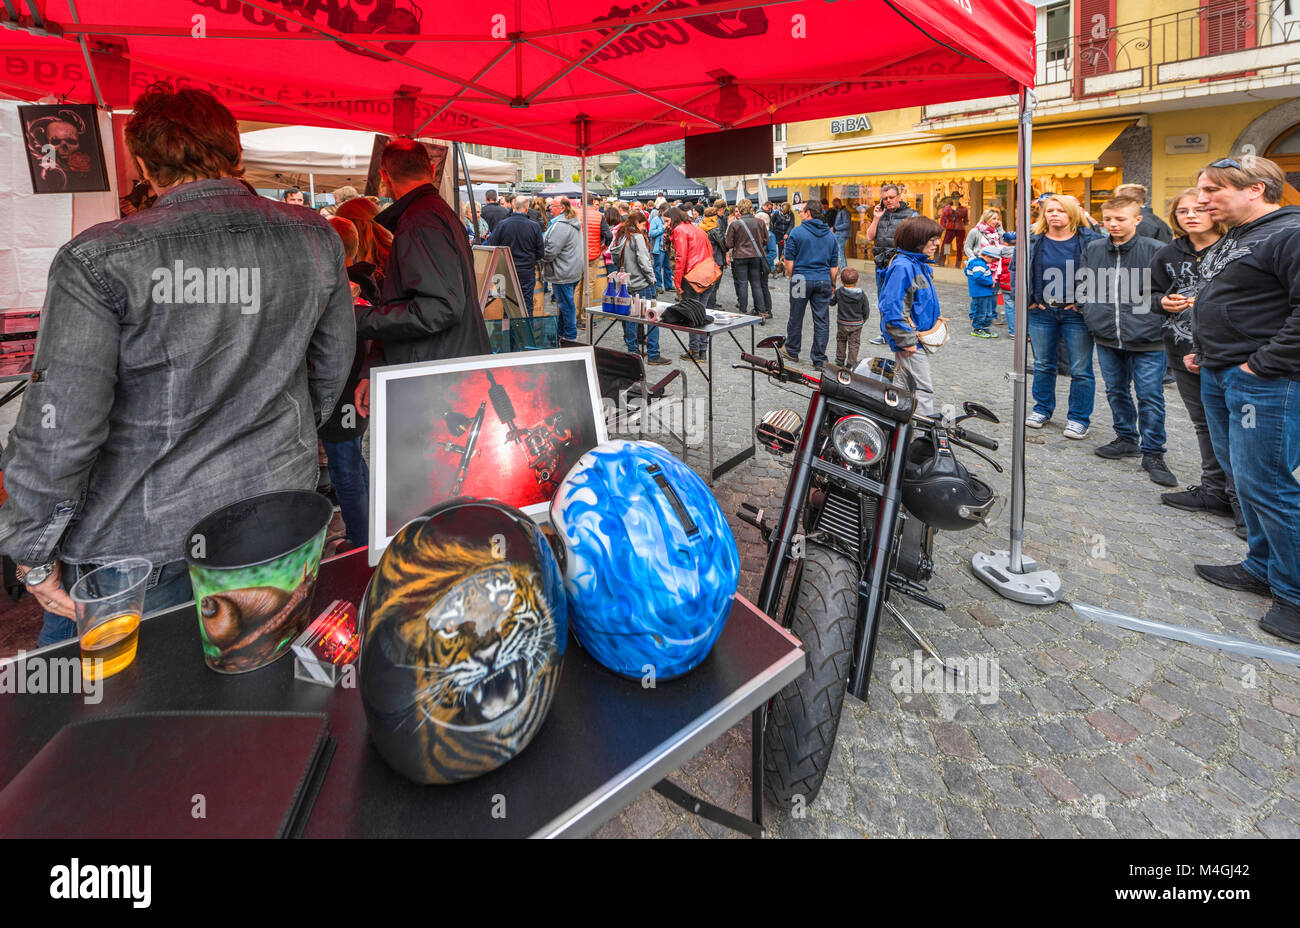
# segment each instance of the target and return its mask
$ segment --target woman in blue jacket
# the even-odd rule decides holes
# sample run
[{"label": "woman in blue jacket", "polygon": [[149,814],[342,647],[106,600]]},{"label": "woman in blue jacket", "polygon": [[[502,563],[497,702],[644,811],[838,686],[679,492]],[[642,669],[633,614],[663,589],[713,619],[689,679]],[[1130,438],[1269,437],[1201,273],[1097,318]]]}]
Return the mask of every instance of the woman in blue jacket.
[{"label": "woman in blue jacket", "polygon": [[1032,393],[1035,405],[1026,420],[1027,427],[1041,429],[1055,411],[1058,343],[1064,343],[1069,361],[1070,386],[1064,437],[1080,441],[1088,435],[1095,397],[1095,375],[1093,369],[1093,339],[1075,301],[1076,274],[1083,266],[1083,247],[1103,235],[1089,229],[1077,201],[1072,198],[1054,194],[1041,198],[1039,218],[1033,227],[1027,250],[1028,268],[1028,333],[1034,352]]},{"label": "woman in blue jacket", "polygon": [[898,226],[894,239],[897,252],[885,272],[880,291],[879,301],[881,334],[894,354],[899,368],[908,372],[914,381],[917,414],[929,416],[934,414],[934,387],[928,356],[934,351],[920,342],[919,334],[936,326],[940,314],[938,298],[933,285],[933,260],[942,240],[944,229],[935,221],[921,215],[906,220]]}]

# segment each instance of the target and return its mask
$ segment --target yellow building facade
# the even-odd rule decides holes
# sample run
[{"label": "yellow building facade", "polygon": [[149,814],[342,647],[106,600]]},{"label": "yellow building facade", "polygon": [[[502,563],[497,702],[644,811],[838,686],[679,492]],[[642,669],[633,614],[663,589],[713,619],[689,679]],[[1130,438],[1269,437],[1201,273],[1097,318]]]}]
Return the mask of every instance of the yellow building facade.
[{"label": "yellow building facade", "polygon": [[[1275,158],[1289,174],[1288,199],[1300,201],[1300,21],[1300,0],[1038,0],[1037,72],[1032,149],[1032,193],[1072,193],[1095,215],[1120,183],[1142,183],[1157,214],[1167,213],[1170,199],[1195,182],[1200,167],[1217,158],[1253,154]],[[860,234],[885,182],[899,184],[907,203],[932,218],[950,198],[960,198],[975,222],[984,209],[999,209],[1005,223],[1014,223],[1016,150],[1014,97],[996,97],[789,124],[786,136],[786,167],[767,182],[788,188],[791,198],[839,199],[854,212],[850,256],[866,258],[868,247]]]}]

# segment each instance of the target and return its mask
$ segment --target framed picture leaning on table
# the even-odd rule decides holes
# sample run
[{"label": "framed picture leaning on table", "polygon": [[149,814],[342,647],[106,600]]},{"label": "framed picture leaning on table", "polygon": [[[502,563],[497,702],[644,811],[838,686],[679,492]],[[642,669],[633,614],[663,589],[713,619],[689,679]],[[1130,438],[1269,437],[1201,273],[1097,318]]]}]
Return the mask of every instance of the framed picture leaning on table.
[{"label": "framed picture leaning on table", "polygon": [[502,354],[374,368],[372,372],[371,487],[369,557],[373,565],[401,526],[436,504],[460,496],[498,499],[537,519],[545,514],[559,482],[583,454],[608,438],[592,348],[580,347]]}]

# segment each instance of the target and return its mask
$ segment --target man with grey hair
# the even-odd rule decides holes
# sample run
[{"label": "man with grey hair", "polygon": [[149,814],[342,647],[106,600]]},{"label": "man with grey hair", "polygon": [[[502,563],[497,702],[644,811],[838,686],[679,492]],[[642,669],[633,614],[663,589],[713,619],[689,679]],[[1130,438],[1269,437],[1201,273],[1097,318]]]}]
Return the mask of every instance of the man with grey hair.
[{"label": "man with grey hair", "polygon": [[1300,207],[1280,205],[1286,178],[1280,166],[1266,159],[1246,155],[1243,159],[1221,158],[1200,171],[1198,205],[1230,229],[1201,260],[1201,288],[1195,296],[1193,327],[1194,354],[1183,359],[1189,370],[1200,370],[1203,405],[1216,458],[1235,484],[1247,532],[1248,554],[1242,562],[1223,566],[1196,564],[1193,569],[1205,580],[1228,589],[1273,597],[1272,606],[1259,623],[1265,632],[1300,643],[1300,485],[1294,475],[1300,468],[1300,275]]}]

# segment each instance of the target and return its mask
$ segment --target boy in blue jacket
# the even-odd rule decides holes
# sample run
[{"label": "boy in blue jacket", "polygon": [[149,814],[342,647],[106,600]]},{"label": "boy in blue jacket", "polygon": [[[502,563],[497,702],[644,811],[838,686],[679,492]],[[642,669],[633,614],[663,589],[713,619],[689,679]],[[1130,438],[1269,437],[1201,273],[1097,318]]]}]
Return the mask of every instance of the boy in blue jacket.
[{"label": "boy in blue jacket", "polygon": [[968,290],[971,300],[969,313],[972,327],[972,335],[981,338],[997,338],[997,334],[991,331],[990,326],[996,314],[996,302],[999,283],[994,279],[989,260],[997,260],[1001,255],[1001,249],[994,246],[985,246],[976,256],[968,262],[965,271],[968,282]]}]

